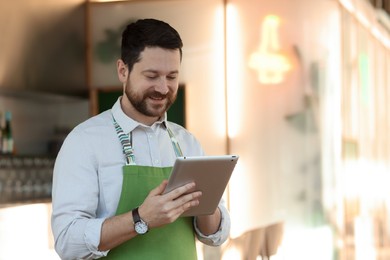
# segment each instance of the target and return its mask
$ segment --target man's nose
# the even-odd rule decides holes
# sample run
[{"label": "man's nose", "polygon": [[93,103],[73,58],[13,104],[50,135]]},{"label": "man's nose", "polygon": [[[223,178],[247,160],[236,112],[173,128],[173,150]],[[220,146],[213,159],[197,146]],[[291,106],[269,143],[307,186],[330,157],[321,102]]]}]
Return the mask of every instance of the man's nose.
[{"label": "man's nose", "polygon": [[166,94],[167,94],[169,90],[168,83],[167,79],[164,77],[160,77],[159,81],[156,85],[155,90],[160,93],[165,95]]}]

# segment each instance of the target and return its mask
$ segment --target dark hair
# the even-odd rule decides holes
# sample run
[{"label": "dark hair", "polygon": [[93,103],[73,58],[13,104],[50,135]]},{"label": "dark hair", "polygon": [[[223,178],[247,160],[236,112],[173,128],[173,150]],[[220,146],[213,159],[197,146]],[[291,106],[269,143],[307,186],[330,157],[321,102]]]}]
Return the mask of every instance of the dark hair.
[{"label": "dark hair", "polygon": [[128,24],[122,34],[121,58],[126,65],[127,63],[129,71],[132,70],[134,63],[139,62],[140,54],[146,47],[161,47],[161,48],[174,50],[179,49],[180,53],[180,59],[182,56],[182,48],[183,44],[179,34],[176,30],[167,23],[154,19],[140,19],[135,22]]}]

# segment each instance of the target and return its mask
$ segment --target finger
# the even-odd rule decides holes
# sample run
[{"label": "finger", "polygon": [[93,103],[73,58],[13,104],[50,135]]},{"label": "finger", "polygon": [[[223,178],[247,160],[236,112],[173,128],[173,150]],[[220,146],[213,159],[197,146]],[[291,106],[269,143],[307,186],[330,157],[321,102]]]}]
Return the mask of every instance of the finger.
[{"label": "finger", "polygon": [[186,184],[177,188],[173,190],[168,193],[167,194],[167,198],[170,200],[174,200],[187,193],[194,191],[195,185],[195,183],[193,182]]},{"label": "finger", "polygon": [[181,203],[182,204],[196,200],[200,200],[198,199],[202,196],[202,192],[200,191],[195,191],[193,192],[192,192],[182,196],[175,200],[176,201]]},{"label": "finger", "polygon": [[190,193],[182,196],[173,201],[173,208],[182,207],[189,208],[187,207],[197,206],[199,203],[199,198],[201,197],[202,193],[201,191],[197,191]]},{"label": "finger", "polygon": [[197,191],[190,194],[186,195],[183,196],[174,201],[175,206],[174,207],[175,214],[176,214],[179,216],[184,212],[188,210],[193,207],[198,206],[200,202],[199,199],[202,194],[200,191]]}]

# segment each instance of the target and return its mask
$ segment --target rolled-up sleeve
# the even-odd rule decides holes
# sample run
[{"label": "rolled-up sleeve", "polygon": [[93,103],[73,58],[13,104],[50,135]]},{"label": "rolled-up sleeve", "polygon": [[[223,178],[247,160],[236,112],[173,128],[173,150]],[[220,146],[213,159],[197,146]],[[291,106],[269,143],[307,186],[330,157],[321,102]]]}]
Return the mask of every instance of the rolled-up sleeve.
[{"label": "rolled-up sleeve", "polygon": [[107,255],[107,252],[100,252],[98,249],[102,224],[104,219],[96,218],[96,214],[99,194],[98,186],[97,168],[93,153],[88,150],[90,146],[85,143],[84,133],[81,131],[72,131],[66,139],[60,151],[55,164],[53,178],[52,204],[53,208],[52,219],[51,223],[55,241],[55,248],[61,259],[95,259]]},{"label": "rolled-up sleeve", "polygon": [[221,214],[221,221],[220,226],[217,232],[213,234],[207,236],[203,234],[202,233],[197,226],[196,216],[194,219],[194,225],[196,233],[198,240],[207,245],[212,246],[219,246],[223,244],[228,238],[230,233],[230,228],[231,224],[230,215],[227,209],[224,204],[224,202],[222,199],[218,206],[220,210]]}]

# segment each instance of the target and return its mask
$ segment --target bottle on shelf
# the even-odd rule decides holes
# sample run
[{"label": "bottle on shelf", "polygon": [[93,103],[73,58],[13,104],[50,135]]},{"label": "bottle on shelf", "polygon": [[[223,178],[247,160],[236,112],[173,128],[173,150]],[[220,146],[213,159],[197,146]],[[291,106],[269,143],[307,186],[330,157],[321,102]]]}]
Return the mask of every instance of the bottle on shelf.
[{"label": "bottle on shelf", "polygon": [[14,143],[12,130],[11,123],[12,119],[12,115],[10,111],[6,111],[5,114],[5,124],[2,130],[2,153],[5,154],[13,154],[14,152]]}]

